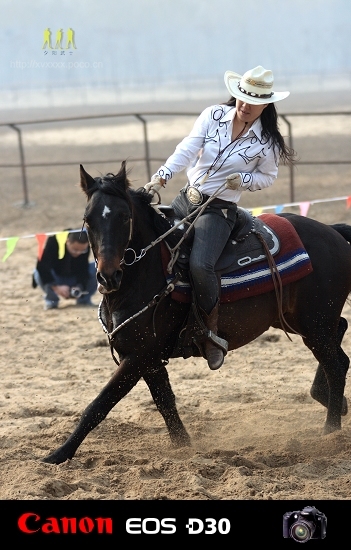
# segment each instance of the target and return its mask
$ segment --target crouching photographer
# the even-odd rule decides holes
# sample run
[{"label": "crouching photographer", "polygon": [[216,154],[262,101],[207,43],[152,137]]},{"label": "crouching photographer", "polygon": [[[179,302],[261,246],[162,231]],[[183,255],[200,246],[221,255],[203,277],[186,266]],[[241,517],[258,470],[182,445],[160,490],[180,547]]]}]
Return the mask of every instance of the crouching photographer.
[{"label": "crouching photographer", "polygon": [[91,298],[97,289],[96,273],[95,262],[89,262],[89,255],[90,249],[87,234],[84,230],[82,231],[72,231],[68,233],[65,244],[64,255],[60,259],[59,250],[59,245],[56,236],[50,236],[47,240],[42,256],[37,262],[36,268],[33,274],[33,288],[39,286],[44,292],[44,310],[57,309],[60,299],[69,300],[75,299],[77,305],[88,306],[92,306]]}]

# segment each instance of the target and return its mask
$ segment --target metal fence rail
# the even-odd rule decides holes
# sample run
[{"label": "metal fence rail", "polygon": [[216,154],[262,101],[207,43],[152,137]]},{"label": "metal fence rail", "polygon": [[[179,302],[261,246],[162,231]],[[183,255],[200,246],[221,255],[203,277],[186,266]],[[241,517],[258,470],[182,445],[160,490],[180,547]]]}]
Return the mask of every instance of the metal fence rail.
[{"label": "metal fence rail", "polygon": [[[157,158],[151,158],[150,153],[148,134],[148,122],[145,116],[186,116],[197,117],[200,113],[182,112],[172,112],[125,113],[117,113],[46,119],[22,121],[10,123],[0,123],[0,127],[7,127],[13,129],[17,134],[20,163],[12,164],[1,163],[0,168],[20,168],[22,177],[23,195],[24,199],[23,206],[29,206],[29,198],[26,169],[30,167],[70,165],[79,164],[79,161],[69,161],[30,163],[26,163],[25,158],[25,153],[22,136],[22,127],[35,124],[46,124],[62,122],[70,122],[86,120],[119,118],[133,117],[141,123],[141,129],[143,133],[144,157],[133,159],[136,161],[145,161],[149,181],[151,178],[151,162],[165,160]],[[288,143],[289,147],[293,148],[293,139],[292,122],[288,119],[293,117],[320,116],[350,116],[351,112],[341,112],[292,113],[281,114],[277,115],[286,123],[288,130]],[[338,160],[338,161],[326,159],[322,161],[299,161],[295,164],[306,165],[334,164],[336,165],[351,164],[351,160]],[[291,165],[289,174],[290,182],[290,201],[295,202],[294,175],[293,167]],[[104,159],[93,160],[83,161],[87,164],[94,164],[116,162],[116,158],[112,160]]]}]

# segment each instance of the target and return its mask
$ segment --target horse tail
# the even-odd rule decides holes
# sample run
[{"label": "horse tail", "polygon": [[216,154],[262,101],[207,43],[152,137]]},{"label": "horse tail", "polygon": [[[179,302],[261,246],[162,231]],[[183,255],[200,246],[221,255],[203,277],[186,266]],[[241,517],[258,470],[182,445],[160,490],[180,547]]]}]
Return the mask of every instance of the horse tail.
[{"label": "horse tail", "polygon": [[333,228],[333,229],[337,231],[344,239],[350,243],[351,243],[351,226],[347,224],[343,223],[339,223],[337,224],[333,224],[329,226]]}]

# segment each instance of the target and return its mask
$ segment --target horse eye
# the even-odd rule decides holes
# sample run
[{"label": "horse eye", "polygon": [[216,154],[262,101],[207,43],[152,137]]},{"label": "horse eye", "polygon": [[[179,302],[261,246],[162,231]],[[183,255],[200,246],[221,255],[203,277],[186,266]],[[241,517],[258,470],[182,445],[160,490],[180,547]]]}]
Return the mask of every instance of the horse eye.
[{"label": "horse eye", "polygon": [[129,223],[130,219],[129,215],[125,214],[124,216],[123,214],[123,223],[125,224]]}]

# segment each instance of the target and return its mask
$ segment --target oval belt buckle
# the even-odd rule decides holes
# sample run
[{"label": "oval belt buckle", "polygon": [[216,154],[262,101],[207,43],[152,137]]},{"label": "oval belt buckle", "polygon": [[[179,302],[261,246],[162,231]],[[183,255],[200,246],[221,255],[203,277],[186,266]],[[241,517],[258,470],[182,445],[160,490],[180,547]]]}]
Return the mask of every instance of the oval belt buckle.
[{"label": "oval belt buckle", "polygon": [[202,203],[203,197],[201,191],[195,187],[191,186],[189,186],[186,191],[187,197],[190,202],[194,205],[199,205]]}]

